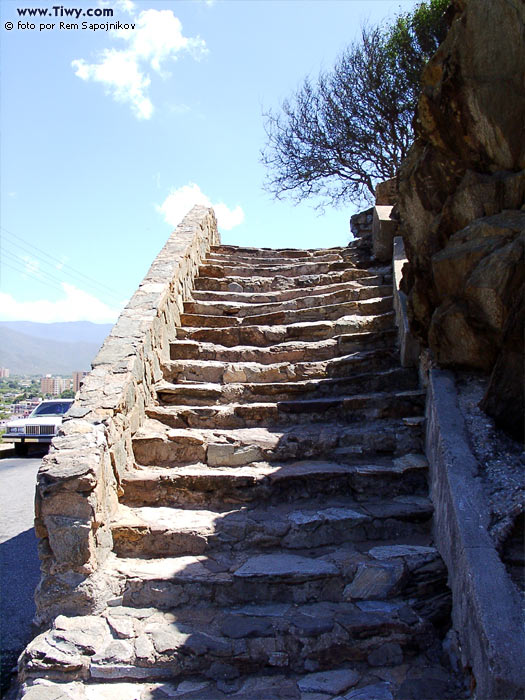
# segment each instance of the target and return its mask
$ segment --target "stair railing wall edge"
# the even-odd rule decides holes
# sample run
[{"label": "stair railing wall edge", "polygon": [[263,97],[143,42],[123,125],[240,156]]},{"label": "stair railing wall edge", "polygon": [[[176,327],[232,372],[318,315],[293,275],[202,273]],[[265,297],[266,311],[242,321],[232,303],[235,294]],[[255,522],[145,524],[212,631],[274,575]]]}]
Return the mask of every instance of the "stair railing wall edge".
[{"label": "stair railing wall edge", "polygon": [[479,478],[477,461],[470,449],[464,419],[459,406],[453,372],[435,368],[429,370],[426,411],[426,452],[429,463],[431,497],[434,504],[434,536],[437,547],[448,569],[448,582],[453,594],[452,622],[458,641],[462,667],[472,673],[478,700],[514,700],[522,697],[525,686],[525,670],[522,657],[525,646],[525,636],[520,597],[503,564],[488,531],[489,509]]},{"label": "stair railing wall edge", "polygon": [[59,614],[74,615],[94,613],[103,608],[112,596],[111,580],[101,570],[112,549],[110,522],[117,505],[121,477],[125,469],[133,464],[132,437],[145,419],[145,408],[154,402],[155,384],[162,378],[161,365],[169,356],[169,343],[175,336],[184,300],[189,299],[199,265],[211,247],[220,243],[215,215],[212,209],[196,206],[186,216],[170,236],[104,342],[57,436],[53,439],[49,453],[43,460],[37,478],[35,505],[35,525],[41,562],[41,579],[35,595],[37,610],[35,623],[42,627]]},{"label": "stair railing wall edge", "polygon": [[459,643],[455,651],[464,670],[472,675],[477,697],[481,700],[513,700],[521,697],[525,686],[525,670],[521,658],[525,645],[524,621],[519,596],[503,565],[488,531],[488,506],[478,478],[478,464],[469,446],[464,419],[459,407],[453,372],[437,368],[428,349],[422,349],[411,333],[407,313],[407,297],[400,288],[403,265],[407,262],[402,236],[393,239],[393,291],[401,366],[419,366],[420,383],[427,389],[425,449],[429,464],[430,493],[434,506],[434,536],[437,547],[448,569],[449,585],[452,592],[452,639]]}]

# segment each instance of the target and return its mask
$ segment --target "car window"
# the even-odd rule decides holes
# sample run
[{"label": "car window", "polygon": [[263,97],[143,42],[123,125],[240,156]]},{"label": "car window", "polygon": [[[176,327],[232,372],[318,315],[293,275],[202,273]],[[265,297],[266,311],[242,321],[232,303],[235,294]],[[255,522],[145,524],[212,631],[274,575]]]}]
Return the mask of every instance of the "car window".
[{"label": "car window", "polygon": [[66,413],[69,408],[70,408],[71,404],[70,402],[52,402],[54,403],[42,404],[35,409],[31,415],[31,417],[38,416],[62,415]]}]

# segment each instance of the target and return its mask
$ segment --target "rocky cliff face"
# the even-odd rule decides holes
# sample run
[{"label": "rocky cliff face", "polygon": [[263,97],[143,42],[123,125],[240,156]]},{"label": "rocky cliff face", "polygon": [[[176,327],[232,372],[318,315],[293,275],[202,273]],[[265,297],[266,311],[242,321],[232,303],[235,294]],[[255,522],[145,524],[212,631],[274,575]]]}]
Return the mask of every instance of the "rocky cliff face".
[{"label": "rocky cliff face", "polygon": [[525,196],[525,3],[521,0],[454,0],[450,9],[451,26],[446,39],[425,69],[416,125],[417,138],[400,172],[398,211],[410,265],[404,280],[409,296],[409,312],[413,331],[432,351],[437,362],[443,366],[476,368],[493,373],[482,407],[501,425],[517,437],[523,437],[523,363]]}]

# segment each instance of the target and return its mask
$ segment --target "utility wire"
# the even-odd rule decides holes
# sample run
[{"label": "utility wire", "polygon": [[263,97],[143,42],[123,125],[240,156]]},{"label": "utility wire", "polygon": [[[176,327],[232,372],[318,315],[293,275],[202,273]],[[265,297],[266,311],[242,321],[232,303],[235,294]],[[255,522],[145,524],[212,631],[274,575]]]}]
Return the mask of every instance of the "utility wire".
[{"label": "utility wire", "polygon": [[[51,263],[44,259],[31,247],[18,242],[16,245],[33,258],[44,265],[48,268],[55,268],[57,263],[60,265],[60,270],[63,275],[73,280],[75,284],[89,287],[97,294],[102,294],[106,296],[111,296],[115,302],[120,304],[121,302],[116,292],[110,288],[90,278],[82,273],[78,273],[75,269],[68,266],[49,254],[43,253],[54,262]],[[10,240],[9,243],[13,245]]]},{"label": "utility wire", "polygon": [[[3,251],[3,256],[7,256],[11,263],[17,265],[18,267],[17,271],[25,274],[30,277],[44,279],[49,283],[63,291],[61,284],[61,280],[48,272],[40,269],[32,270],[28,269],[27,262],[15,254],[14,254],[9,251]],[[7,264],[4,261],[3,264]]]},{"label": "utility wire", "polygon": [[[4,227],[0,227],[3,232],[11,237],[27,252],[45,265],[51,264],[40,256],[44,256],[50,260],[54,265],[58,264],[65,274],[74,279],[78,283],[84,284],[89,283],[92,288],[94,286],[99,288],[98,293],[102,292],[107,295],[111,295],[115,301],[121,302],[118,293],[111,287],[92,278],[68,264],[62,262],[61,260],[22,238]],[[14,244],[10,241],[6,241],[12,245]]]},{"label": "utility wire", "polygon": [[[55,284],[44,280],[40,278],[36,277],[34,281],[39,283],[46,287],[52,287],[56,289],[61,289],[63,292],[62,288]],[[26,270],[22,270],[4,261],[2,265],[12,270],[17,273],[24,272],[28,273]]]},{"label": "utility wire", "polygon": [[[65,263],[56,257],[45,251],[44,251],[28,241],[4,227],[0,227],[0,229],[18,241],[21,241],[26,248],[29,247],[29,252],[38,251],[53,262],[70,269],[71,271],[89,281],[111,292],[115,292],[116,291],[104,283],[100,282],[80,271]],[[34,257],[39,257],[36,253]]]},{"label": "utility wire", "polygon": [[[15,254],[5,250],[3,254],[7,256],[11,264],[5,261],[1,263],[18,273],[22,273],[30,276],[33,280],[37,281],[46,286],[58,289],[63,292],[62,281],[48,272],[40,269],[34,270],[27,270],[27,262]],[[121,304],[119,301],[119,307]]]}]

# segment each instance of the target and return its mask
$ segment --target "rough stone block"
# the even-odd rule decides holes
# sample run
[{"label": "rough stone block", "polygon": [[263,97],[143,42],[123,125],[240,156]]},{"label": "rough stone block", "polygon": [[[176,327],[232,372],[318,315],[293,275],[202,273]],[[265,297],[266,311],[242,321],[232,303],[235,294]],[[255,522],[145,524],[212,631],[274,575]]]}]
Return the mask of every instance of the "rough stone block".
[{"label": "rough stone block", "polygon": [[375,205],[373,212],[372,238],[373,248],[373,254],[376,259],[382,262],[386,262],[392,260],[393,246],[393,239],[398,226],[398,222],[390,217],[393,207],[388,205]]},{"label": "rough stone block", "polygon": [[401,289],[402,271],[404,264],[408,262],[405,251],[403,240],[401,236],[396,236],[393,240],[393,292],[394,308],[396,315],[396,323],[398,330],[398,338],[401,364],[405,367],[417,366],[420,349],[419,344],[410,331],[407,309],[407,298],[405,293]]}]

